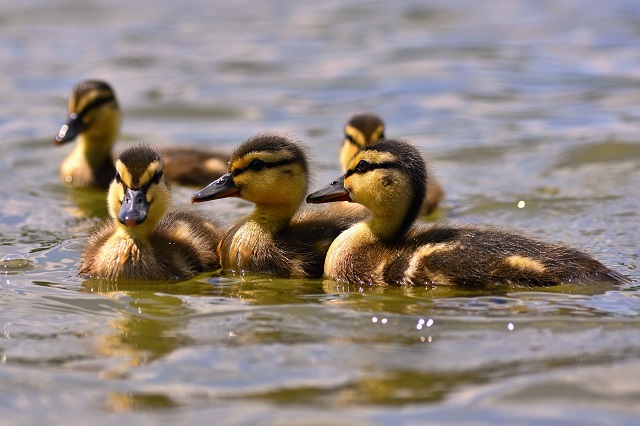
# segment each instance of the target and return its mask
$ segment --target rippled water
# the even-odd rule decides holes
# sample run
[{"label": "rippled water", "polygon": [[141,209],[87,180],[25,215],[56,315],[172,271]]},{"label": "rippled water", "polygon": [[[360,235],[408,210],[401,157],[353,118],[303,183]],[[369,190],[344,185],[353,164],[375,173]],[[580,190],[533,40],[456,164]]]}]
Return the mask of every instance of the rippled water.
[{"label": "rippled water", "polygon": [[[324,1],[311,4],[287,0],[218,2],[9,0],[0,11],[0,73],[0,180],[0,255],[24,255],[31,263],[24,268],[17,256],[0,275],[0,411],[6,424],[127,422],[246,424],[350,424],[495,423],[632,424],[640,417],[640,274],[638,270],[640,157],[640,8],[635,1],[449,1]],[[458,291],[450,289],[345,287],[328,280],[275,280],[257,276],[237,277],[204,275],[177,285],[112,286],[77,279],[77,260],[87,235],[106,215],[103,192],[70,190],[58,181],[58,166],[71,147],[56,149],[51,142],[65,117],[66,99],[73,84],[85,78],[102,78],[114,84],[124,112],[123,143],[143,140],[159,145],[210,145],[229,150],[257,131],[278,130],[296,134],[312,146],[316,188],[338,176],[337,156],[343,123],[353,111],[372,110],[386,118],[388,135],[409,138],[425,151],[448,194],[440,217],[510,226],[555,241],[571,242],[632,279],[632,284],[619,288],[560,287],[541,290]],[[228,222],[249,210],[249,205],[235,199],[197,205]],[[174,205],[187,205],[193,188],[174,189]]]}]

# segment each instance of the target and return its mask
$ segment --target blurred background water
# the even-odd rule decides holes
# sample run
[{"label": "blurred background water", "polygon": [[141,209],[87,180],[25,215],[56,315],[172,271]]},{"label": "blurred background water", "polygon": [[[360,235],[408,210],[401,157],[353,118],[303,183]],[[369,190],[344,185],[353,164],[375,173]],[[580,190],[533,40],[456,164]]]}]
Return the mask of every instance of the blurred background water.
[{"label": "blurred background water", "polygon": [[[4,424],[85,423],[346,424],[500,423],[631,424],[640,417],[640,287],[639,256],[640,4],[635,1],[470,1],[255,1],[5,0],[0,11],[0,180],[0,256],[17,255],[0,273],[0,411]],[[521,229],[549,240],[572,243],[633,280],[622,288],[563,287],[540,290],[455,291],[450,289],[345,287],[328,280],[279,280],[262,277],[203,276],[175,285],[118,286],[85,282],[77,276],[78,258],[87,235],[106,215],[103,192],[72,190],[59,183],[58,166],[71,147],[57,148],[51,143],[66,115],[66,102],[73,84],[88,78],[104,79],[114,85],[125,116],[120,145],[141,140],[158,145],[210,146],[229,151],[256,132],[277,130],[297,135],[310,146],[316,172],[312,190],[340,175],[337,159],[344,122],[351,113],[368,109],[384,116],[389,136],[408,138],[424,151],[448,195],[440,217],[467,222],[484,222]],[[249,211],[250,205],[237,200],[223,200],[196,206],[228,222]],[[173,204],[187,206],[194,188],[175,187]]]}]

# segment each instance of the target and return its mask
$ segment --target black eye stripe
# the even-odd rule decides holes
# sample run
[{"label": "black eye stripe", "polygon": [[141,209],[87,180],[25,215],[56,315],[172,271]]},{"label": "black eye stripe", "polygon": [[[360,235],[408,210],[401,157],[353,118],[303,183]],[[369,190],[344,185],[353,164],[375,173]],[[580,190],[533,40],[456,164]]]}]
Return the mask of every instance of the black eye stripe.
[{"label": "black eye stripe", "polygon": [[96,109],[101,106],[115,100],[115,96],[109,96],[105,97],[98,97],[94,99],[82,109],[79,113],[75,113],[76,119],[81,118],[85,115],[92,110]]},{"label": "black eye stripe", "polygon": [[358,147],[360,147],[360,146],[356,141],[354,137],[352,135],[348,134],[345,133],[345,138],[349,143]]},{"label": "black eye stripe", "polygon": [[[382,163],[368,163],[368,166],[365,172],[361,172],[364,173],[377,169],[387,169],[398,168],[395,162],[384,162]],[[348,177],[355,173],[357,173],[356,168],[354,168],[349,170],[345,173],[345,177]]]},{"label": "black eye stripe", "polygon": [[136,188],[127,186],[123,181],[119,172],[116,172],[115,178],[117,182],[122,184],[126,188],[134,190],[138,190],[142,189],[145,193],[149,189],[151,185],[155,184],[159,184],[164,172],[163,170],[155,171],[150,181],[146,183],[146,184]]},{"label": "black eye stripe", "polygon": [[[269,168],[279,167],[280,166],[294,163],[297,160],[291,159],[286,159],[288,160],[284,160],[272,162],[266,162],[262,161],[264,166],[262,170]],[[232,174],[234,177],[239,175],[243,173],[248,170],[251,170],[250,166],[248,166],[242,169],[237,169],[232,172]]]},{"label": "black eye stripe", "polygon": [[147,187],[151,185],[152,184],[159,184],[161,179],[163,175],[163,170],[161,170],[155,172],[150,181],[147,185]]}]

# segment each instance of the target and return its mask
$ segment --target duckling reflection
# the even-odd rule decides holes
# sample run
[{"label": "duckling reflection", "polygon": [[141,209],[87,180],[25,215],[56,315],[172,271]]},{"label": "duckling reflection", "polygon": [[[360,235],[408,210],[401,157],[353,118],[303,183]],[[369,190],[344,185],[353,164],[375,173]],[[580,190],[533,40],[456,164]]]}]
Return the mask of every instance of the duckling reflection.
[{"label": "duckling reflection", "polygon": [[228,173],[192,196],[192,202],[200,202],[228,197],[240,197],[255,204],[253,212],[235,225],[225,234],[218,248],[222,268],[238,273],[251,272],[269,274],[282,277],[317,277],[322,275],[325,254],[332,241],[339,233],[364,216],[360,214],[352,216],[315,208],[298,211],[307,191],[309,170],[305,151],[300,142],[291,137],[277,134],[260,134],[249,139],[236,149],[232,155]]},{"label": "duckling reflection", "polygon": [[110,363],[109,368],[101,372],[102,378],[117,378],[128,374],[131,368],[140,367],[165,356],[186,344],[190,340],[179,333],[177,319],[190,315],[194,312],[178,297],[166,294],[163,290],[168,285],[146,285],[143,290],[133,290],[134,286],[113,282],[86,281],[82,286],[82,291],[100,294],[112,300],[115,304],[117,310],[108,321],[111,332],[101,335],[96,344],[96,352],[101,355],[122,360],[120,362]]},{"label": "duckling reflection", "polygon": [[108,204],[111,220],[91,236],[83,252],[81,263],[81,275],[93,278],[136,280],[161,280],[166,281],[187,279],[199,273],[218,269],[219,265],[216,248],[223,233],[216,224],[192,212],[180,211],[165,214],[169,206],[170,192],[163,174],[163,163],[159,152],[147,145],[134,145],[124,150],[116,159],[116,176],[109,187]]},{"label": "duckling reflection", "polygon": [[[348,164],[358,150],[377,143],[385,138],[385,125],[381,117],[376,114],[369,112],[363,112],[354,114],[350,117],[345,125],[344,130],[345,138],[342,144],[340,154],[340,162],[343,172],[346,172]],[[431,170],[427,169],[428,176],[426,194],[420,213],[422,215],[428,215],[435,211],[444,197],[445,193],[442,186],[437,180]]]},{"label": "duckling reflection", "polygon": [[618,284],[627,282],[627,278],[603,265],[586,254],[567,246],[540,241],[521,234],[480,225],[429,224],[414,224],[424,199],[427,178],[426,167],[420,152],[408,142],[397,140],[384,140],[358,152],[350,162],[346,173],[336,181],[307,197],[307,202],[355,201],[371,210],[371,217],[345,231],[332,243],[326,258],[324,270],[325,275],[338,281],[357,283],[408,285],[423,285],[427,284],[484,287],[499,283],[545,286],[574,281],[586,283],[603,281]]},{"label": "duckling reflection", "polygon": [[[112,157],[112,150],[118,136],[121,122],[121,114],[114,90],[107,82],[95,80],[86,80],[79,83],[74,87],[69,100],[68,109],[69,117],[55,138],[55,143],[60,146],[77,138],[77,145],[61,164],[60,173],[62,180],[76,187],[94,187],[107,188],[115,174]],[[195,148],[172,147],[161,149],[165,165],[165,177],[171,182],[188,185],[204,185],[225,173],[229,155]]]}]

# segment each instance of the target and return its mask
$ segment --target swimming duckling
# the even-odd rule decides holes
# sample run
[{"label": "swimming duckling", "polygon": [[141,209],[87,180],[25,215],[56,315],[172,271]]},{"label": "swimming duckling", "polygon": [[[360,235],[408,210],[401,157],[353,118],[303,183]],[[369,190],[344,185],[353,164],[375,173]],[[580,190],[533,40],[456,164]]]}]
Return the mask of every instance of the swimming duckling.
[{"label": "swimming duckling", "polygon": [[[355,113],[350,117],[345,125],[344,130],[345,138],[342,144],[340,155],[340,162],[343,172],[347,170],[348,164],[358,150],[362,148],[376,143],[385,138],[385,125],[381,117],[376,114],[369,112]],[[426,170],[428,175],[426,196],[421,209],[421,215],[428,215],[436,209],[444,197],[445,193],[442,186],[435,178],[430,170]]]},{"label": "swimming duckling", "polygon": [[424,197],[427,175],[424,161],[418,149],[406,142],[399,140],[383,140],[377,144],[363,148],[349,163],[346,173],[336,181],[307,197],[307,203],[321,203],[335,201],[351,201],[362,204],[372,211],[371,217],[345,231],[332,243],[325,261],[325,275],[338,281],[354,283],[409,285],[449,285],[483,287],[498,283],[547,286],[573,281],[584,283],[597,280],[618,284],[626,282],[626,277],[606,267],[586,254],[566,246],[544,242],[513,232],[479,225],[414,224]]},{"label": "swimming duckling", "polygon": [[120,123],[120,114],[117,100],[111,87],[105,82],[89,80],[80,83],[75,86],[70,97],[68,107],[69,117],[67,121],[61,128],[55,139],[55,144],[60,145],[70,141],[77,137],[78,141],[74,149],[63,162],[60,169],[60,173],[63,180],[77,187],[93,186],[107,188],[115,175],[115,170],[111,153],[119,131]]},{"label": "swimming duckling", "polygon": [[223,232],[212,222],[194,213],[181,211],[166,214],[170,201],[170,193],[163,171],[163,161],[159,152],[147,145],[133,145],[121,152],[115,162],[116,175],[109,188],[107,199],[111,220],[90,237],[82,255],[80,275],[98,279],[153,280],[169,281],[187,279],[199,273],[219,269],[219,264],[216,249]]},{"label": "swimming duckling", "polygon": [[300,142],[291,137],[277,134],[259,134],[247,140],[233,152],[227,173],[194,195],[191,202],[200,202],[228,197],[239,197],[256,204],[252,213],[227,231],[218,248],[222,268],[239,273],[250,272],[264,273],[284,277],[318,277],[322,275],[326,251],[337,235],[364,216],[352,216],[329,213],[327,209],[315,208],[298,211],[307,191],[309,171],[305,151]]},{"label": "swimming duckling", "polygon": [[[61,145],[77,138],[79,143],[64,161],[60,170],[62,180],[78,187],[94,186],[104,188],[108,187],[115,174],[111,152],[119,133],[121,116],[114,90],[107,82],[94,80],[86,80],[79,83],[73,88],[68,106],[69,117],[55,138],[55,144]],[[161,149],[165,164],[165,177],[172,182],[188,185],[204,185],[225,173],[229,155],[192,148],[181,148],[175,147]]]}]

